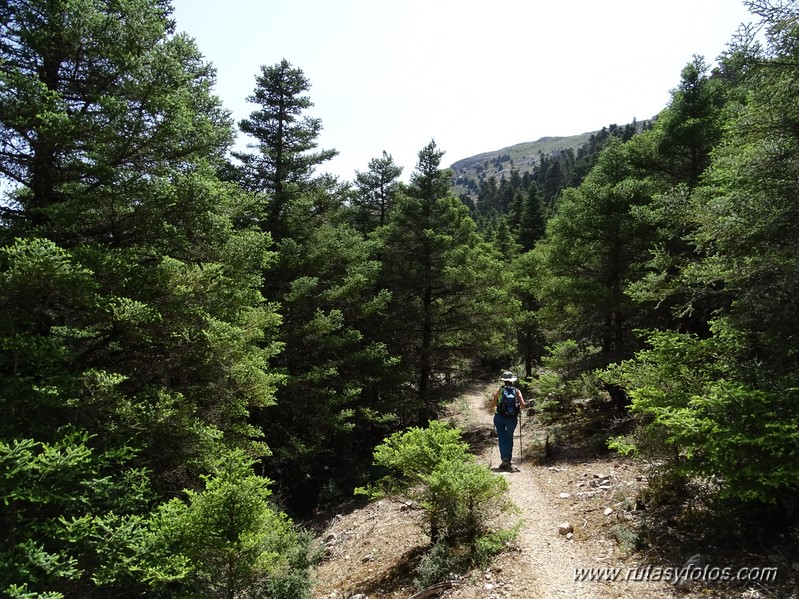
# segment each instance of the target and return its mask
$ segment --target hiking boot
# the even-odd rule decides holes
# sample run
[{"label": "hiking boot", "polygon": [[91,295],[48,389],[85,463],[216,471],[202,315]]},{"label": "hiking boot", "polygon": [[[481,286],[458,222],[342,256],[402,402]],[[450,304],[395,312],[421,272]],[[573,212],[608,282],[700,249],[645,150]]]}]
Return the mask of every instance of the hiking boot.
[{"label": "hiking boot", "polygon": [[499,469],[506,470],[510,469],[511,467],[511,462],[508,460],[504,460],[499,464]]}]

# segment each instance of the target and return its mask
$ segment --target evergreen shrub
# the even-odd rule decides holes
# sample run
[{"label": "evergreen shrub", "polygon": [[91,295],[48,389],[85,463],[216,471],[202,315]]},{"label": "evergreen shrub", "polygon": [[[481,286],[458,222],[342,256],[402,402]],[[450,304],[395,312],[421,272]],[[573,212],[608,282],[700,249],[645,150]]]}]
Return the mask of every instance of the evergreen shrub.
[{"label": "evergreen shrub", "polygon": [[547,355],[542,357],[540,371],[530,382],[532,397],[536,397],[536,407],[546,420],[556,420],[562,416],[572,413],[578,403],[597,400],[602,394],[595,376],[588,366],[598,349],[592,346],[582,347],[575,340],[567,339],[547,347]]},{"label": "evergreen shrub", "polygon": [[622,386],[632,399],[631,411],[639,423],[633,435],[613,439],[611,447],[624,454],[640,456],[657,465],[661,476],[667,474],[672,480],[701,481],[719,498],[770,503],[795,490],[799,474],[799,446],[796,424],[799,412],[793,381],[763,376],[762,365],[750,364],[747,338],[722,319],[712,324],[710,337],[705,338],[678,332],[651,332],[648,338],[650,348],[638,353],[634,359],[607,369],[602,376],[609,382]]},{"label": "evergreen shrub", "polygon": [[481,536],[488,531],[491,519],[511,509],[512,505],[507,496],[507,483],[503,477],[493,474],[484,466],[480,465],[468,451],[468,446],[462,439],[460,430],[442,422],[431,421],[426,429],[415,427],[394,434],[374,450],[374,464],[387,470],[388,474],[370,487],[357,489],[356,493],[365,494],[374,498],[403,493],[420,505],[425,514],[425,527],[433,543],[443,541],[450,545],[465,544],[472,547]]}]

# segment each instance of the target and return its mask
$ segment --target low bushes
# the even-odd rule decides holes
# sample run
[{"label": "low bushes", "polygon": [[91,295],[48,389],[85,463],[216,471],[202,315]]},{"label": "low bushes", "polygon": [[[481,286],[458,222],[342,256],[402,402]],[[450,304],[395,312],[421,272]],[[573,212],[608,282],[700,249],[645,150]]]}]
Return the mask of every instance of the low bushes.
[{"label": "low bushes", "polygon": [[492,520],[513,508],[507,494],[508,487],[505,479],[477,462],[462,439],[460,430],[438,421],[431,421],[426,429],[416,427],[394,434],[374,450],[374,464],[386,472],[385,476],[367,488],[358,488],[355,492],[375,498],[400,494],[414,501],[424,513],[423,526],[430,537],[432,551],[421,561],[419,574],[419,586],[442,578],[447,574],[481,562],[502,550],[515,534],[514,530],[492,530],[490,524]]}]

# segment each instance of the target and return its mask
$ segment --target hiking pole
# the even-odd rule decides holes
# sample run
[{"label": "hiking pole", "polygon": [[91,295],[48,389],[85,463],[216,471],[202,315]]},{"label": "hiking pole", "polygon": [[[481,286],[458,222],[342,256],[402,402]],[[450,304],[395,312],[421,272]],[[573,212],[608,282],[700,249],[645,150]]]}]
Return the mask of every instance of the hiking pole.
[{"label": "hiking pole", "polygon": [[[489,439],[491,442],[491,449],[488,468],[491,469],[493,464],[493,460],[494,446],[495,444],[492,438],[491,439],[491,435],[489,432]],[[488,401],[490,401],[490,396],[489,394]],[[493,425],[491,430],[494,430]]]},{"label": "hiking pole", "polygon": [[519,461],[520,465],[523,461],[523,452],[522,435],[523,421],[522,414],[522,410],[520,407],[519,414],[519,431],[520,435],[519,444],[519,457],[520,457]]}]

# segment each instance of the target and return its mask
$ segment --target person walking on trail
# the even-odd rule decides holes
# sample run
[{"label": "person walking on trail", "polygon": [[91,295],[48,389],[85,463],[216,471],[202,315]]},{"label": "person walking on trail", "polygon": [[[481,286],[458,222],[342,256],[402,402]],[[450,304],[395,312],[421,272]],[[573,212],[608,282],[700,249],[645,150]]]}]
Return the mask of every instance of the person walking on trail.
[{"label": "person walking on trail", "polygon": [[510,469],[513,449],[513,436],[519,418],[520,410],[527,407],[521,391],[516,386],[517,378],[509,371],[504,371],[501,377],[503,384],[493,395],[491,408],[494,412],[494,423],[497,433],[501,461],[499,468],[505,470]]}]

